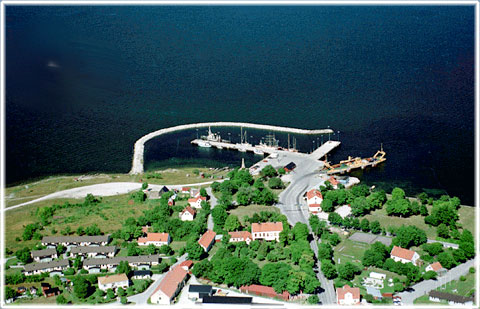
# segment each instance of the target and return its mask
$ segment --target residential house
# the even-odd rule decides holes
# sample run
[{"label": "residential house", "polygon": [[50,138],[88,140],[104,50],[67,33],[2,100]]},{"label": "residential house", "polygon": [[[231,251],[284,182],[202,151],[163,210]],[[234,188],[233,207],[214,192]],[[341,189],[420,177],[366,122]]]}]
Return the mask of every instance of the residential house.
[{"label": "residential house", "polygon": [[323,200],[323,198],[322,194],[319,190],[315,189],[310,189],[306,194],[307,205],[316,204],[321,204]]},{"label": "residential house", "polygon": [[425,268],[425,271],[435,271],[437,274],[442,275],[446,273],[448,271],[438,262],[436,262],[429,265]]},{"label": "residential house", "polygon": [[251,228],[253,239],[253,240],[262,239],[269,241],[274,240],[279,241],[279,235],[283,230],[283,226],[282,222],[268,222],[264,223],[253,223],[251,224]]},{"label": "residential house", "polygon": [[245,241],[248,246],[252,240],[252,236],[250,232],[246,231],[235,231],[233,232],[229,232],[230,237],[229,242],[241,242]]},{"label": "residential house", "polygon": [[370,272],[368,280],[373,283],[375,285],[379,285],[383,286],[384,285],[384,281],[386,278],[386,274],[374,272]]},{"label": "residential house", "polygon": [[154,190],[150,188],[147,189],[143,191],[146,194],[148,199],[157,199],[161,198],[163,194],[169,192],[170,190],[165,186],[164,186],[159,190]]},{"label": "residential house", "polygon": [[168,203],[167,202],[168,206],[174,206],[175,204],[175,200],[173,198],[169,198]]},{"label": "residential house", "polygon": [[211,285],[196,285],[190,284],[188,291],[188,298],[194,300],[201,299],[205,296],[212,296],[213,292],[213,289]]},{"label": "residential house", "polygon": [[89,271],[89,273],[99,273],[102,269],[106,269],[107,271],[114,272],[121,261],[127,261],[131,267],[135,267],[141,270],[150,269],[150,267],[159,264],[161,259],[159,255],[144,255],[142,256],[135,256],[117,257],[101,259],[90,258],[83,261],[83,268]]},{"label": "residential house", "polygon": [[174,298],[180,291],[183,287],[186,281],[188,274],[183,268],[177,265],[173,269],[168,272],[153,293],[150,298],[152,303],[157,304],[163,304],[167,305],[171,304]]},{"label": "residential house", "polygon": [[48,262],[42,263],[36,263],[28,264],[24,266],[24,272],[26,276],[33,275],[35,275],[43,273],[50,273],[54,271],[60,271],[60,272],[69,267],[69,261],[65,259],[61,260],[56,260]]},{"label": "residential house", "polygon": [[98,286],[101,290],[105,291],[109,289],[113,289],[114,290],[120,287],[121,287],[125,289],[129,287],[129,280],[125,273],[124,275],[122,272],[122,274],[108,275],[103,277],[99,277],[97,278],[98,282]]},{"label": "residential house", "polygon": [[284,169],[287,173],[292,171],[296,168],[296,164],[293,162],[291,162],[285,166]]},{"label": "residential house", "polygon": [[336,292],[337,296],[337,304],[340,305],[356,305],[360,303],[360,289],[358,288],[353,288],[348,285],[344,285],[344,287],[342,288],[337,288]]},{"label": "residential house", "polygon": [[329,182],[335,190],[336,189],[338,188],[339,181],[333,176],[332,176],[326,181]]},{"label": "residential house", "polygon": [[179,216],[182,221],[193,221],[196,213],[195,209],[189,206],[187,206],[183,211],[179,213]]},{"label": "residential house", "polygon": [[149,270],[134,270],[133,273],[132,278],[135,279],[150,279],[152,275],[152,272]]},{"label": "residential house", "polygon": [[414,251],[406,249],[396,246],[394,246],[390,254],[390,257],[397,262],[399,261],[403,263],[412,263],[417,266],[417,263],[420,257],[419,254]]},{"label": "residential house", "polygon": [[216,234],[215,232],[211,230],[207,230],[202,236],[198,242],[205,252],[208,252],[211,248],[215,242],[215,238]]},{"label": "residential house", "polygon": [[52,248],[46,248],[48,249],[38,250],[33,250],[31,251],[31,255],[34,261],[39,262],[49,262],[58,257],[56,249]]},{"label": "residential house", "polygon": [[198,196],[193,198],[189,198],[188,201],[189,205],[194,208],[198,208],[197,209],[201,208],[201,202],[207,200],[206,197],[200,196],[200,195]]},{"label": "residential house", "polygon": [[450,305],[461,305],[472,306],[473,304],[474,298],[472,297],[467,297],[459,295],[442,292],[436,291],[437,290],[433,290],[428,293],[429,297],[429,300],[435,302],[441,302],[442,300],[446,301]]},{"label": "residential house", "polygon": [[255,295],[281,299],[281,300],[288,301],[290,297],[290,295],[288,291],[284,291],[280,294],[276,292],[275,291],[272,287],[265,286],[261,285],[253,284],[252,285],[246,286],[241,286],[240,289],[241,292]]},{"label": "residential house", "polygon": [[156,246],[168,245],[171,241],[171,237],[170,237],[169,233],[147,233],[147,236],[138,238],[138,242],[137,240],[139,246],[147,246],[151,244],[152,244]]},{"label": "residential house", "polygon": [[181,193],[184,194],[189,194],[190,196],[190,192],[191,188],[189,187],[182,187],[181,189]]},{"label": "residential house", "polygon": [[110,235],[100,235],[96,236],[46,236],[42,238],[42,245],[46,246],[49,248],[54,248],[58,245],[61,244],[66,247],[69,248],[76,246],[103,246],[107,245],[110,239]]},{"label": "residential house", "polygon": [[60,291],[58,287],[53,287],[55,288],[50,288],[42,290],[44,297],[50,297],[55,296],[60,294]]},{"label": "residential house", "polygon": [[187,260],[183,262],[178,265],[184,269],[184,270],[188,272],[192,267],[193,265],[193,261],[189,260]]},{"label": "residential house", "polygon": [[95,247],[89,246],[84,246],[80,247],[73,247],[70,252],[72,257],[76,258],[74,257],[80,256],[86,258],[101,258],[114,257],[115,254],[117,249],[115,246],[93,246]]}]

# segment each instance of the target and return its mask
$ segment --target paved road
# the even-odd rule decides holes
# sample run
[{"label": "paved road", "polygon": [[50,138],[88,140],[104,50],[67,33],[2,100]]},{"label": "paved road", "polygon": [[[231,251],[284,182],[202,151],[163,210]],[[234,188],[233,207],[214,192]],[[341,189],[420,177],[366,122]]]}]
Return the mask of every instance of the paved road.
[{"label": "paved road", "polygon": [[[159,285],[161,281],[167,273],[164,273],[159,275],[154,275],[154,282],[143,292],[139,294],[134,295],[127,298],[129,302],[133,302],[137,305],[143,305],[147,304],[147,301],[153,292]],[[181,263],[186,260],[186,258],[187,254],[182,255],[184,256],[179,257],[177,263],[176,263],[169,269],[172,269],[174,265],[177,265]]]},{"label": "paved road", "polygon": [[[303,200],[303,195],[307,190],[320,184],[322,180],[315,171],[321,168],[323,163],[317,160],[310,158],[306,158],[301,160],[297,158],[296,162],[297,168],[291,174],[291,183],[279,196],[279,202],[276,206],[286,215],[290,224],[293,225],[299,221],[308,225],[308,218],[309,216],[306,204]],[[336,304],[336,295],[332,280],[327,280],[319,269],[317,276],[321,284],[322,290],[318,295],[320,300],[323,305]],[[316,256],[318,256],[318,247],[316,241],[312,241],[310,245]],[[320,270],[320,261],[316,265]]]},{"label": "paved road", "polygon": [[427,243],[441,243],[445,248],[449,248],[450,247],[456,249],[460,248],[459,247],[459,245],[454,243],[445,242],[436,240],[428,239],[427,238]]},{"label": "paved road", "polygon": [[398,294],[402,299],[402,303],[408,305],[412,305],[415,299],[422,296],[446,283],[453,280],[457,280],[463,275],[468,274],[469,268],[475,266],[475,259],[466,262],[448,271],[445,275],[441,277],[437,280],[426,280],[414,285],[407,291]]},{"label": "paved road", "polygon": [[[114,182],[110,183],[106,183],[84,186],[52,193],[37,199],[3,209],[6,211],[45,200],[59,198],[85,198],[86,195],[90,193],[96,196],[110,196],[124,194],[141,189],[142,183],[130,182]],[[179,189],[182,187],[187,187],[204,185],[213,183],[215,181],[209,181],[207,182],[190,184],[174,185],[165,185],[169,188],[175,188]],[[164,185],[149,184],[149,188],[160,190]],[[218,183],[224,180],[216,180]]]},{"label": "paved road", "polygon": [[[206,190],[210,197],[210,201],[211,209],[213,209],[217,204],[217,200],[215,196],[214,196],[212,192],[211,187],[206,188]],[[214,225],[213,220],[211,214],[208,217],[207,223],[207,227],[209,230],[213,230]]]}]

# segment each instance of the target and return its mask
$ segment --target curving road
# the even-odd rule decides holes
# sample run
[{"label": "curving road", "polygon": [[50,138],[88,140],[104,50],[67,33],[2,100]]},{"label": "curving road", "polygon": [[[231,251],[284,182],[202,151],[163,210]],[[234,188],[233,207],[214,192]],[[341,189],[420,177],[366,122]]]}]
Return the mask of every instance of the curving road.
[{"label": "curving road", "polygon": [[[292,178],[290,185],[279,195],[279,202],[276,206],[286,215],[290,224],[293,225],[298,222],[306,223],[309,227],[308,219],[309,215],[303,200],[303,194],[310,188],[318,186],[322,181],[318,176],[318,170],[323,166],[322,162],[309,157],[296,160],[297,168],[290,174]],[[327,280],[319,269],[317,276],[321,284],[322,291],[318,295],[320,302],[324,305],[329,305],[336,304],[336,295],[332,280]],[[318,246],[316,240],[311,240],[310,245],[316,256],[318,257]],[[320,270],[320,261],[318,261],[317,266]]]}]

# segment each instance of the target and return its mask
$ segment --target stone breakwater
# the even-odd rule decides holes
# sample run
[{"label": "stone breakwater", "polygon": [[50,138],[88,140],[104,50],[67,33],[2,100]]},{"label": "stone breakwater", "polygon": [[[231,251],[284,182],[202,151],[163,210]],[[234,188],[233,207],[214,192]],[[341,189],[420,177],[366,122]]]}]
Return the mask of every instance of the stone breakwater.
[{"label": "stone breakwater", "polygon": [[326,134],[333,133],[333,130],[329,129],[314,130],[310,130],[277,126],[248,123],[234,122],[212,122],[208,123],[186,124],[158,130],[150,133],[137,140],[134,145],[134,152],[132,162],[132,167],[129,174],[139,174],[144,172],[144,144],[151,139],[161,135],[178,131],[206,127],[239,127],[259,129],[298,134],[307,134],[311,135],[318,134]]}]

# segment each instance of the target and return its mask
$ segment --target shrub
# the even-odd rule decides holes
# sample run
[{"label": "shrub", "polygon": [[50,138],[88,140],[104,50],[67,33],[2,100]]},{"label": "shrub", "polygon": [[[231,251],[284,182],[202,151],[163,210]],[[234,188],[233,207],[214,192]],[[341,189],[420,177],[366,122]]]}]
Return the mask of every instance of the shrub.
[{"label": "shrub", "polygon": [[460,275],[460,281],[466,281],[466,277],[462,275],[461,277]]},{"label": "shrub", "polygon": [[471,274],[475,273],[475,268],[474,267],[470,267],[469,269],[469,273],[473,273]]}]

